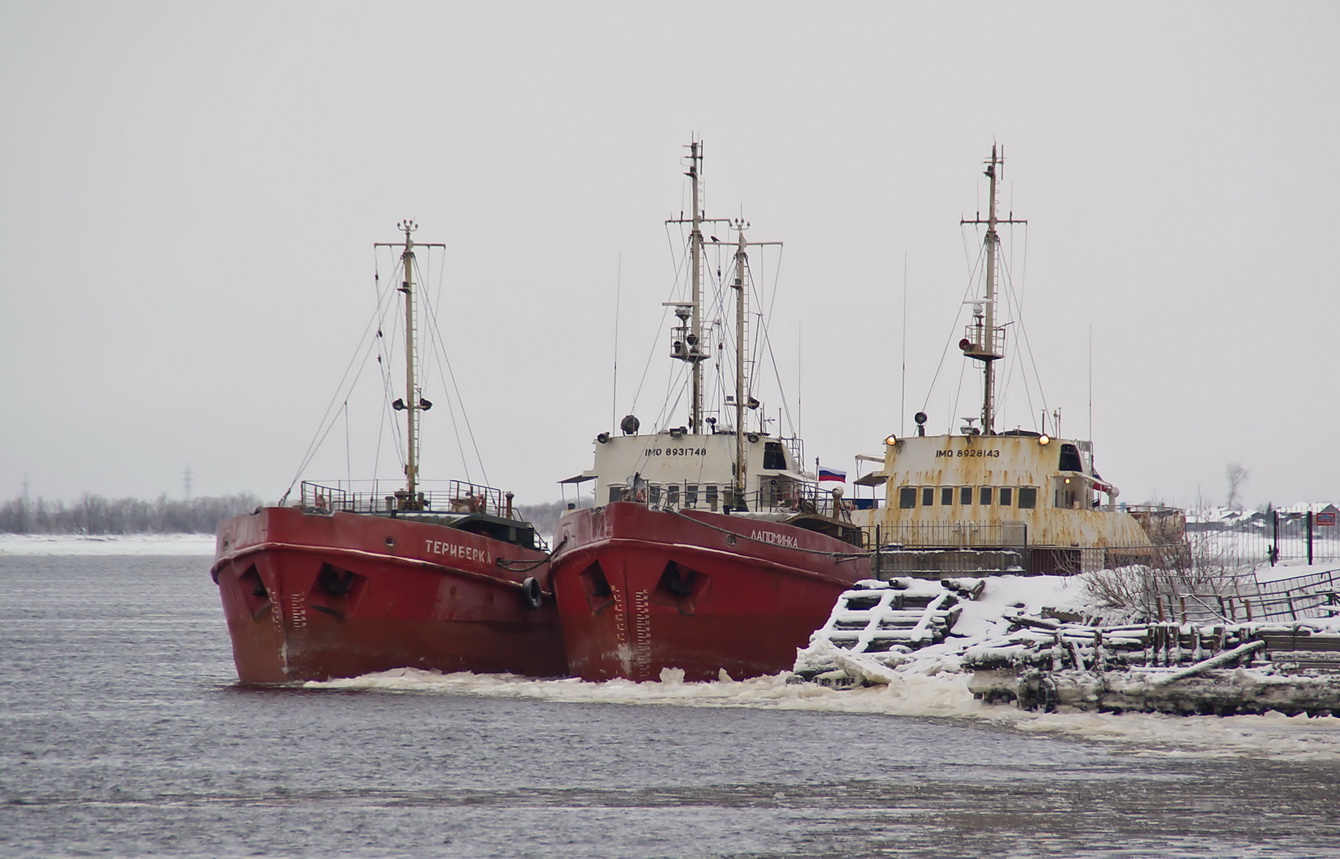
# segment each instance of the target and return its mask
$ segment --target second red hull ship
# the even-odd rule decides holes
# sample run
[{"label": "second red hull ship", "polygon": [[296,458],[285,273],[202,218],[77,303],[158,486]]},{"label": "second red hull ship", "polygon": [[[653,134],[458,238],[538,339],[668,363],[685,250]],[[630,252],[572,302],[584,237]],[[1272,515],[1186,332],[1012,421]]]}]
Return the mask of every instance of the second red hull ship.
[{"label": "second red hull ship", "polygon": [[801,440],[772,435],[747,370],[758,358],[747,358],[748,224],[739,219],[729,223],[736,241],[709,240],[721,249],[733,246],[734,360],[717,352],[717,376],[733,376],[734,388],[714,413],[705,406],[703,365],[727,340],[701,318],[704,306],[724,304],[724,295],[709,302],[702,296],[703,224],[725,222],[706,218],[699,206],[702,146],[693,140],[688,161],[692,202],[691,217],[675,222],[689,225],[689,277],[685,298],[668,303],[676,320],[669,334],[670,357],[687,364],[688,425],[641,434],[641,421],[631,413],[618,424],[619,435],[603,431],[594,438],[594,467],[562,482],[572,486],[594,480],[593,508],[567,510],[558,523],[551,571],[570,670],[585,680],[659,680],[666,669],[682,669],[684,679],[698,681],[766,675],[789,669],[813,632],[824,625],[840,593],[872,573],[861,530],[852,524],[840,491],[824,492],[806,471]]},{"label": "second red hull ship", "polygon": [[687,681],[717,680],[723,671],[735,679],[776,673],[793,667],[797,649],[806,645],[812,632],[824,624],[838,595],[858,580],[871,577],[869,558],[851,543],[795,525],[699,510],[652,510],[644,503],[616,502],[600,508],[569,512],[560,522],[552,571],[570,671],[585,680],[660,680],[663,669],[682,669]]}]

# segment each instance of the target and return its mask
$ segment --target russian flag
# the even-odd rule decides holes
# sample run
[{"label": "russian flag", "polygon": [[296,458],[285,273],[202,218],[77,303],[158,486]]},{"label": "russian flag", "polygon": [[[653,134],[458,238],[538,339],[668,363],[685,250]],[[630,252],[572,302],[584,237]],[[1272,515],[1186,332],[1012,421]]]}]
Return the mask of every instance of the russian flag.
[{"label": "russian flag", "polygon": [[818,470],[818,478],[820,482],[827,481],[834,481],[846,483],[846,472],[828,467],[820,466]]}]

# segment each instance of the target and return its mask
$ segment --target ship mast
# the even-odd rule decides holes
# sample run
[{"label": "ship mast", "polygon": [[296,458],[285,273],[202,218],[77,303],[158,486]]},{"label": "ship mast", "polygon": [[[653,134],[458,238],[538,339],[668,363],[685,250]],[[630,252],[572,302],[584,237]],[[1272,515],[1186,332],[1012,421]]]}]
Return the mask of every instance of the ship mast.
[{"label": "ship mast", "polygon": [[413,277],[414,259],[412,234],[418,227],[413,221],[405,220],[396,225],[405,235],[405,243],[402,258],[404,277],[400,289],[404,294],[406,334],[405,340],[406,354],[406,383],[407,459],[405,468],[407,497],[412,504],[417,497],[418,464],[417,459],[418,437],[416,390],[416,331],[414,323],[414,304]]},{"label": "ship mast", "polygon": [[997,213],[997,182],[1003,175],[1004,153],[994,143],[985,174],[989,180],[989,206],[987,218],[961,219],[960,224],[986,225],[985,249],[986,255],[986,292],[983,311],[975,316],[974,322],[969,328],[968,335],[959,343],[965,355],[983,363],[983,405],[981,415],[981,433],[988,435],[994,434],[995,406],[995,385],[994,362],[1004,356],[1004,332],[995,323],[997,261],[999,240],[997,228],[998,224],[1019,224],[1027,221],[1010,218],[1000,219]]},{"label": "ship mast", "polygon": [[744,369],[746,345],[745,315],[746,309],[745,281],[746,247],[745,231],[749,225],[738,219],[734,224],[738,232],[738,243],[735,258],[735,278],[732,286],[736,291],[736,321],[735,416],[736,455],[734,474],[734,490],[736,499],[743,499],[747,490],[746,480],[747,468],[744,421],[746,381]]},{"label": "ship mast", "polygon": [[702,214],[700,207],[700,170],[702,155],[700,141],[691,141],[691,148],[689,173],[692,189],[692,211],[690,240],[692,257],[691,264],[691,328],[688,340],[690,352],[696,359],[690,361],[692,372],[692,399],[690,421],[690,432],[694,434],[701,432],[703,406],[701,344],[701,259],[703,247],[703,238],[701,230]]},{"label": "ship mast", "polygon": [[691,364],[691,395],[689,433],[700,434],[703,430],[703,384],[702,361],[710,355],[702,339],[702,258],[704,243],[701,226],[705,223],[716,223],[723,219],[704,219],[700,199],[700,185],[703,150],[702,140],[692,140],[690,144],[689,168],[686,174],[691,180],[691,196],[692,210],[690,218],[671,219],[665,223],[690,224],[691,284],[691,296],[688,305],[671,301],[682,321],[679,331],[683,333],[683,340],[676,343],[671,356]]},{"label": "ship mast", "polygon": [[399,506],[403,509],[421,509],[418,497],[418,472],[419,430],[417,413],[431,408],[431,402],[419,396],[417,381],[417,343],[415,319],[415,300],[414,283],[415,247],[446,247],[441,243],[415,243],[411,235],[419,228],[413,220],[406,219],[397,223],[397,228],[405,234],[403,245],[376,242],[375,247],[402,247],[403,280],[399,289],[404,295],[405,311],[406,395],[392,403],[392,409],[406,411],[407,454],[405,467],[406,487]]},{"label": "ship mast", "polygon": [[747,451],[744,412],[747,407],[754,408],[757,404],[749,393],[750,385],[746,371],[747,335],[746,292],[747,248],[751,246],[780,246],[782,242],[747,242],[744,234],[751,224],[741,219],[731,221],[731,227],[738,232],[734,280],[730,287],[736,290],[736,324],[735,408],[736,457],[735,462],[735,489],[737,498],[743,498],[747,488]]}]

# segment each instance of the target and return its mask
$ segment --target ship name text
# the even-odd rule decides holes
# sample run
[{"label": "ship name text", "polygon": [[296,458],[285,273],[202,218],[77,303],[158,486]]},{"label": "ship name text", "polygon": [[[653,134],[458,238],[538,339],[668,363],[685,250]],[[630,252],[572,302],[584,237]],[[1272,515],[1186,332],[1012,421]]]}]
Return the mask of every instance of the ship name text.
[{"label": "ship name text", "polygon": [[490,564],[488,553],[481,549],[440,541],[426,540],[426,550],[429,554],[446,555],[459,559],[475,561],[485,564]]},{"label": "ship name text", "polygon": [[798,542],[795,537],[788,535],[784,535],[766,531],[755,530],[751,534],[751,539],[762,542],[793,548],[799,548]]}]

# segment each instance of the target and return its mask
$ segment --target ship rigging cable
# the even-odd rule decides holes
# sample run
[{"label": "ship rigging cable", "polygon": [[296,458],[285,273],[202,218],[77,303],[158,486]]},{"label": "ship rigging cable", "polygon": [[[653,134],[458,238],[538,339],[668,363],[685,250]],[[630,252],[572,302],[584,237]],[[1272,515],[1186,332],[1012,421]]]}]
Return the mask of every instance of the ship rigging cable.
[{"label": "ship rigging cable", "polygon": [[470,467],[461,443],[461,435],[456,420],[456,405],[459,405],[462,420],[466,427],[483,481],[487,484],[489,480],[484,462],[478,448],[477,441],[470,422],[459,387],[436,324],[436,304],[428,304],[428,311],[434,322],[431,338],[434,358],[439,362],[439,372],[445,367],[444,381],[449,380],[456,397],[447,396],[448,409],[466,477],[470,480]]},{"label": "ship rigging cable", "polygon": [[[1048,410],[1040,372],[1037,367],[1035,354],[1032,349],[1024,319],[1022,308],[1022,297],[1015,287],[1008,261],[1002,258],[1000,262],[1006,288],[1005,293],[1019,331],[1019,340],[1023,352],[1027,353],[1029,363],[1032,367],[1033,377],[1037,384],[1038,394],[1044,413]],[[1031,392],[1029,387],[1027,374],[1023,373],[1024,379],[1025,395],[1028,401],[1030,415],[1033,411]],[[1009,381],[1008,376],[1002,387],[1002,398]],[[1025,261],[1027,250],[1027,241],[1025,237]],[[1028,225],[1024,225],[1026,235]],[[1041,431],[1046,427],[1036,427]],[[1017,365],[1011,364],[1012,368]]]},{"label": "ship rigging cable", "polygon": [[[650,339],[652,346],[648,354],[641,377],[633,398],[631,412],[635,414],[637,409],[637,404],[657,349],[660,342],[660,332],[664,329],[669,309],[663,302],[662,314],[656,328],[656,335]],[[683,254],[676,255],[669,228],[669,221],[666,225],[666,237],[675,271],[674,277],[668,300],[672,300],[679,286],[679,280],[682,272]]]},{"label": "ship rigging cable", "polygon": [[[378,306],[380,313],[377,336],[381,343],[381,350],[376,358],[381,376],[383,417],[378,423],[377,443],[374,449],[373,475],[376,480],[386,426],[394,425],[394,409],[392,405],[395,398],[394,383],[391,377],[391,356],[396,347],[399,325],[390,324],[391,335],[389,341],[384,333],[387,328],[387,314],[397,312],[393,298],[396,288],[390,287],[378,294]],[[398,459],[402,465],[407,460],[400,435],[392,434],[392,442]],[[380,291],[382,286],[378,275],[376,286]],[[394,274],[404,270],[397,264]]]},{"label": "ship rigging cable", "polygon": [[[281,505],[285,503],[289,495],[323,443],[338,417],[337,403],[347,406],[349,393],[356,384],[361,375],[367,355],[375,344],[374,330],[380,335],[379,323],[381,310],[380,301],[372,314],[353,352],[337,387],[319,421],[317,429],[302,458],[295,474],[280,500]],[[353,379],[349,378],[356,366],[357,370]]]},{"label": "ship rigging cable", "polygon": [[[933,394],[948,353],[950,343],[954,342],[953,335],[959,324],[961,309],[955,316],[949,336],[945,338],[941,356],[926,395],[921,411],[926,411],[929,407],[929,403]],[[978,255],[977,262],[973,266],[960,304],[960,308],[966,304],[973,293],[980,266],[983,261],[985,253],[984,248]],[[960,388],[962,383],[962,370],[960,376]],[[957,401],[954,407],[955,412],[957,409]]]}]

